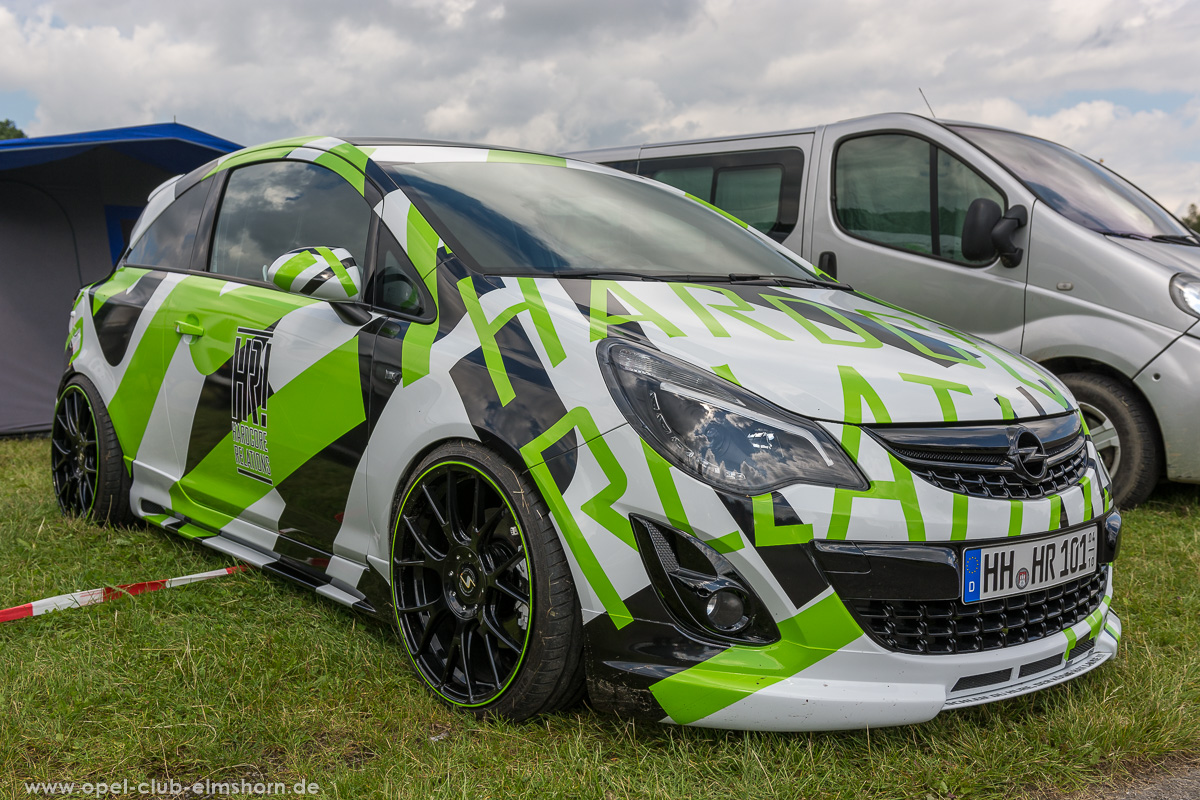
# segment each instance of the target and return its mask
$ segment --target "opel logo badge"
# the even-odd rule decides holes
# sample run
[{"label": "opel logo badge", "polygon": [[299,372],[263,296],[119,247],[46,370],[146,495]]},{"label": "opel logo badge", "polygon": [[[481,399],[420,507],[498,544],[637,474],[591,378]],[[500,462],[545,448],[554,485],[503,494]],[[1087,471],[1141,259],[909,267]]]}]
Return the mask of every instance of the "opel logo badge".
[{"label": "opel logo badge", "polygon": [[1028,481],[1039,481],[1045,476],[1047,456],[1044,446],[1039,437],[1032,431],[1023,428],[1018,430],[1010,445],[1008,458],[1015,471],[1019,476]]}]

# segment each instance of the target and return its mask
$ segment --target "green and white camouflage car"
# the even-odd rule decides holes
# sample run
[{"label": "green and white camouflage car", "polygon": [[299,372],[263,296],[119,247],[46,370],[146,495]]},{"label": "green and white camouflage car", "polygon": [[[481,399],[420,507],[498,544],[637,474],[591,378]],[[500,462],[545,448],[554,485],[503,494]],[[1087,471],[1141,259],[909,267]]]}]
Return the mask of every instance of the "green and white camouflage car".
[{"label": "green and white camouflage car", "polygon": [[831,282],[767,238],[672,188],[594,165],[526,152],[433,143],[303,138],[244,149],[156,189],[115,272],[79,294],[70,319],[68,359],[53,423],[53,479],[63,511],[115,523],[141,518],[395,624],[417,674],[443,700],[473,712],[519,719],[569,706],[586,692],[595,707],[668,722],[732,728],[807,730],[892,726],[1054,685],[1092,670],[1115,654],[1121,627],[1109,604],[1120,525],[1104,470],[1072,396],[1053,375],[1012,353]]}]

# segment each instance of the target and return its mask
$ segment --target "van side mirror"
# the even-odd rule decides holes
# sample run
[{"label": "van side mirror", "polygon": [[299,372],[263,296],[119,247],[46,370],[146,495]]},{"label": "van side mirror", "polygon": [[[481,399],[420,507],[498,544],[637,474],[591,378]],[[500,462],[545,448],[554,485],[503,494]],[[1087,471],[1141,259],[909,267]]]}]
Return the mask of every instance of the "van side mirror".
[{"label": "van side mirror", "polygon": [[1023,249],[1016,246],[1014,240],[1015,231],[1028,223],[1028,213],[1024,206],[1014,205],[1005,215],[997,203],[987,198],[976,198],[969,207],[963,225],[961,245],[963,256],[970,261],[987,261],[999,254],[1004,266],[1012,268],[1019,266],[1023,257]]},{"label": "van side mirror", "polygon": [[342,247],[311,246],[294,249],[283,254],[264,270],[265,279],[284,291],[333,302],[352,302],[360,300],[362,288],[361,270],[350,253]]}]

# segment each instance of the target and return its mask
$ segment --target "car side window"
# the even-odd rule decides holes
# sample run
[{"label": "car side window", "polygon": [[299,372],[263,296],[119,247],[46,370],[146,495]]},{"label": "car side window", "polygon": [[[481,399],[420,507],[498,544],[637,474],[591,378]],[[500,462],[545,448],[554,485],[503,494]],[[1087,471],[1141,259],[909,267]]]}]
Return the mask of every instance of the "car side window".
[{"label": "car side window", "polygon": [[379,226],[375,276],[373,287],[374,306],[408,316],[418,316],[422,310],[421,294],[415,283],[416,271],[404,250],[385,224]]},{"label": "car side window", "polygon": [[1006,200],[999,191],[963,162],[930,142],[904,134],[878,134],[849,139],[840,144],[835,155],[835,184],[834,209],[841,227],[853,236],[887,246],[969,265],[984,263],[970,261],[961,254],[961,235],[966,212],[972,201],[981,197],[991,199],[1003,208]]},{"label": "car side window", "polygon": [[186,191],[160,213],[134,244],[125,262],[132,265],[180,269],[190,269],[198,226],[212,182],[202,182]]},{"label": "car side window", "polygon": [[703,200],[712,203],[713,167],[697,166],[695,167],[676,167],[660,169],[650,174],[651,178],[674,187]]},{"label": "car side window", "polygon": [[210,272],[259,281],[264,280],[265,270],[278,256],[292,249],[307,246],[342,247],[349,251],[361,268],[366,269],[367,243],[372,213],[364,198],[336,172],[312,163],[291,161],[275,161],[248,165],[234,170],[229,177],[217,219],[210,263]]}]

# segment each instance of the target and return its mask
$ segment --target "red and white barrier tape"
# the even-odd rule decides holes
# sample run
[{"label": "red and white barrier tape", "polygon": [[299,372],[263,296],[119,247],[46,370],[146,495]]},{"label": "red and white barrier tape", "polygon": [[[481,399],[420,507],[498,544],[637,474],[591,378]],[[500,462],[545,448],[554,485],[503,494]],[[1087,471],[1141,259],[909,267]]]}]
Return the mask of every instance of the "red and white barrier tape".
[{"label": "red and white barrier tape", "polygon": [[87,590],[43,599],[6,609],[0,610],[0,622],[10,621],[39,615],[58,610],[81,607],[101,603],[118,597],[134,595],[180,586],[243,571],[250,568],[246,565],[237,565],[222,569],[162,580],[144,582]]}]

